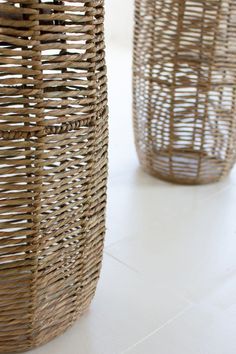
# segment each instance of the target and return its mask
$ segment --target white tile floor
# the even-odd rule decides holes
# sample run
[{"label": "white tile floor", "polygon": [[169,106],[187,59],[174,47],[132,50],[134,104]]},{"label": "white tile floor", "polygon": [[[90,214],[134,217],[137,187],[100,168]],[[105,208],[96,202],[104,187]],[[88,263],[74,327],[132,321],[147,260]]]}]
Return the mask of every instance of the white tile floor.
[{"label": "white tile floor", "polygon": [[236,354],[236,348],[236,171],[226,180],[218,184],[196,187],[187,187],[164,183],[145,174],[139,169],[133,143],[131,116],[131,57],[128,51],[113,47],[108,50],[110,101],[110,165],[107,232],[103,270],[95,299],[88,313],[63,335],[47,345],[32,351],[32,354],[115,354],[123,353],[136,354]]}]

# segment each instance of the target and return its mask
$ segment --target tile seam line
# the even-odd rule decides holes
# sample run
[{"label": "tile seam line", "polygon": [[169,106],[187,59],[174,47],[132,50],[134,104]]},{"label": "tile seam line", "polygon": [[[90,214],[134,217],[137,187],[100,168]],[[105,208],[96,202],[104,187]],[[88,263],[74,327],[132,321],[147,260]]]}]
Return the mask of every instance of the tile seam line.
[{"label": "tile seam line", "polygon": [[137,270],[134,268],[130,266],[124,262],[122,261],[118,258],[106,251],[108,250],[105,249],[104,253],[109,257],[116,261],[127,268],[133,272],[136,272],[134,273],[139,274],[138,270]]},{"label": "tile seam line", "polygon": [[[131,237],[127,236],[125,236],[113,242],[112,240],[111,243],[109,243],[104,247],[105,251],[108,250],[114,246],[115,246],[122,241],[130,240],[135,239],[135,236]],[[110,232],[111,231],[108,227],[107,230],[107,232]]]},{"label": "tile seam line", "polygon": [[181,317],[196,305],[187,305],[183,310],[179,312],[174,316],[168,320],[160,326],[151,332],[143,338],[138,341],[124,350],[125,351],[120,352],[120,354],[125,354],[136,347],[140,344],[147,340],[149,338],[163,329],[176,320]]},{"label": "tile seam line", "polygon": [[[127,268],[133,272],[134,272],[138,275],[143,277],[143,280],[145,280],[145,276],[139,271],[135,268],[134,268],[123,261],[121,260],[117,257],[112,254],[105,248],[104,253],[107,256],[118,262],[120,264]],[[175,294],[175,295],[179,296],[182,300],[186,302],[186,308],[189,304],[189,306],[196,305],[196,302],[192,301],[191,299],[186,296],[179,293],[178,289],[174,288]],[[117,242],[119,242],[118,240]]]}]

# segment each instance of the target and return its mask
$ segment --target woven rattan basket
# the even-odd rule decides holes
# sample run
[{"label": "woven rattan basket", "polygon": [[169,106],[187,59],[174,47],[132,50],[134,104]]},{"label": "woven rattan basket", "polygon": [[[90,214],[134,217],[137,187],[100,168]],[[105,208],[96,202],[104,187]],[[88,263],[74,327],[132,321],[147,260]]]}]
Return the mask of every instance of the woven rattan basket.
[{"label": "woven rattan basket", "polygon": [[0,0],[0,218],[0,352],[13,352],[26,350],[46,342],[60,334],[86,310],[94,294],[101,266],[104,232],[104,210],[106,201],[107,151],[107,102],[103,28],[104,12],[102,0],[61,1],[39,0],[6,1]]},{"label": "woven rattan basket", "polygon": [[142,165],[147,171],[156,176],[173,182],[191,184],[205,183],[217,181],[228,174],[235,160],[236,133],[236,0],[136,0],[134,47],[134,76],[133,80],[134,98],[134,126],[137,150]]}]

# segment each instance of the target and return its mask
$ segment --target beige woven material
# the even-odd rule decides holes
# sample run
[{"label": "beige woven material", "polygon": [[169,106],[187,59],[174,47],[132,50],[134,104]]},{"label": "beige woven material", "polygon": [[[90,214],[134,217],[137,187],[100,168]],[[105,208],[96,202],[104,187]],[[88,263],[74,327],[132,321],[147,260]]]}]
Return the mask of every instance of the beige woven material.
[{"label": "beige woven material", "polygon": [[0,219],[0,352],[13,352],[26,350],[46,342],[61,333],[77,319],[87,308],[94,294],[101,266],[104,234],[104,212],[106,200],[107,154],[107,103],[106,72],[104,60],[104,39],[103,28],[104,12],[102,0],[84,1],[17,0],[7,1],[0,0]]},{"label": "beige woven material", "polygon": [[134,125],[137,149],[141,164],[147,171],[156,176],[173,182],[191,184],[205,183],[217,181],[228,174],[235,160],[236,136],[236,6],[236,0],[136,0],[134,50]]}]

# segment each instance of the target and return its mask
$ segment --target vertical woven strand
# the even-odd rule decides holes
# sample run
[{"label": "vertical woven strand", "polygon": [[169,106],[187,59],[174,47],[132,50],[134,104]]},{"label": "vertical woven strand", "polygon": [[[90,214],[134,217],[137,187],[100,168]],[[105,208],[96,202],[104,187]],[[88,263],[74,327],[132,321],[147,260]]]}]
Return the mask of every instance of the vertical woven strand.
[{"label": "vertical woven strand", "polygon": [[[98,280],[101,265],[105,224],[104,223],[106,199],[106,185],[107,173],[106,169],[107,159],[107,139],[104,137],[107,136],[107,120],[104,120],[104,115],[107,116],[107,109],[104,108],[107,103],[106,91],[107,93],[104,45],[103,39],[104,37],[104,29],[103,25],[104,19],[104,1],[98,0],[95,7],[95,2],[88,3],[87,6],[91,6],[92,11],[88,11],[88,15],[92,16],[93,20],[92,24],[94,29],[91,52],[92,53],[91,62],[94,65],[93,78],[95,86],[94,101],[95,114],[94,117],[94,138],[93,150],[91,154],[91,177],[89,187],[89,193],[88,208],[86,213],[85,228],[85,240],[83,256],[83,262],[81,271],[80,288],[77,300],[78,304],[77,308],[83,311],[89,304]],[[97,257],[93,256],[97,253]]]},{"label": "vertical woven strand", "polygon": [[175,178],[175,173],[173,165],[174,164],[173,157],[174,152],[175,130],[175,103],[177,99],[176,96],[177,77],[179,69],[178,61],[179,53],[181,45],[181,37],[183,30],[184,22],[185,4],[185,0],[177,2],[177,15],[176,13],[177,18],[176,31],[176,37],[174,37],[175,45],[174,49],[173,66],[173,77],[171,86],[170,91],[171,98],[170,107],[169,130],[170,137],[169,150],[168,152],[169,156],[169,168],[170,178]]},{"label": "vertical woven strand", "polygon": [[34,193],[32,207],[33,207],[32,214],[32,219],[34,224],[33,229],[35,233],[32,239],[31,248],[31,256],[33,257],[32,278],[31,289],[32,293],[31,295],[32,307],[31,330],[31,342],[29,348],[37,346],[37,337],[36,328],[38,319],[37,316],[37,309],[39,305],[38,290],[38,272],[39,248],[39,238],[42,237],[41,232],[41,213],[42,201],[43,169],[43,163],[42,154],[44,147],[44,137],[41,137],[41,132],[44,133],[43,120],[44,122],[44,115],[43,98],[44,100],[43,79],[42,54],[40,50],[41,41],[40,40],[41,35],[39,27],[40,24],[39,17],[40,16],[38,6],[41,0],[31,0],[27,5],[28,8],[36,8],[34,14],[30,15],[28,18],[32,25],[32,50],[33,54],[31,60],[32,70],[36,74],[32,77],[34,81],[33,88],[34,92],[33,96],[33,100],[29,107],[29,112],[32,107],[35,111],[34,117],[37,119],[37,125],[39,136],[34,140],[35,144],[35,148],[32,149],[32,154],[34,154],[34,161],[32,166],[34,170],[32,175],[34,178]]},{"label": "vertical woven strand", "polygon": [[93,3],[88,2],[84,5],[86,6],[85,14],[88,18],[87,25],[89,25],[90,29],[88,32],[89,38],[86,42],[89,48],[87,52],[90,54],[90,58],[88,59],[89,65],[88,73],[90,74],[90,79],[92,84],[91,88],[93,92],[91,96],[91,103],[93,111],[92,122],[93,128],[91,138],[93,142],[91,149],[91,157],[89,160],[89,164],[88,171],[91,176],[90,183],[86,184],[87,192],[87,208],[83,217],[82,228],[83,226],[83,250],[81,256],[80,268],[80,272],[78,275],[78,288],[76,298],[76,310],[73,316],[73,320],[80,314],[82,314],[86,308],[88,304],[84,300],[86,296],[86,265],[88,261],[88,250],[90,239],[91,232],[90,229],[90,225],[89,225],[92,194],[91,187],[93,171],[94,171],[94,152],[96,140],[96,132],[95,127],[96,115],[95,111],[96,103],[96,96],[97,92],[96,87],[96,68],[94,59],[96,55],[95,38],[96,34],[95,27],[95,18],[97,10]]},{"label": "vertical woven strand", "polygon": [[[209,50],[209,64],[207,76],[206,89],[207,93],[211,91],[212,78],[215,59],[216,51],[217,38],[217,34],[219,30],[219,23],[221,7],[221,0],[218,0],[218,2],[212,5],[213,18],[210,23],[207,27],[204,32],[210,32],[209,35],[212,36],[211,48]],[[206,132],[206,125],[208,120],[209,112],[209,103],[210,95],[206,94],[205,108],[202,125],[202,130],[200,140],[200,149],[201,153],[200,153],[198,158],[197,175],[196,179],[198,180],[201,175],[201,169],[205,167],[203,161],[205,154],[205,145],[207,144],[205,130]],[[207,12],[207,9],[205,8],[208,4],[203,3],[203,10],[204,16]],[[219,175],[219,179],[223,176]],[[203,16],[203,21],[205,19]],[[216,123],[217,121],[219,119],[216,119]],[[217,135],[216,138],[217,141]],[[201,52],[200,55],[201,57]]]},{"label": "vertical woven strand", "polygon": [[[0,62],[2,74],[0,81],[1,117],[0,129],[1,133],[1,160],[0,164],[1,182],[1,219],[5,220],[1,225],[1,232],[0,243],[1,247],[0,258],[0,290],[1,294],[0,301],[0,352],[30,349],[34,342],[34,330],[33,326],[35,314],[35,304],[38,250],[37,249],[37,241],[39,229],[39,207],[37,202],[41,183],[35,177],[35,171],[33,145],[30,139],[21,139],[30,132],[31,119],[36,123],[35,115],[31,113],[31,100],[35,102],[34,95],[36,91],[32,84],[31,76],[37,84],[38,69],[31,70],[32,64],[36,66],[40,59],[32,47],[36,44],[32,39],[32,46],[28,47],[28,39],[34,37],[34,31],[33,27],[37,24],[35,20],[30,21],[29,17],[36,14],[36,10],[32,9],[31,4],[22,1],[17,9],[8,3],[1,3],[0,11],[1,21],[1,57]],[[30,64],[29,58],[34,58]],[[33,130],[38,130],[34,126]]]},{"label": "vertical woven strand", "polygon": [[[222,7],[221,20],[221,26],[224,26],[225,30],[224,36],[220,36],[218,33],[218,39],[222,44],[226,56],[232,55],[231,52],[232,45],[235,41],[236,38],[234,25],[235,21],[236,11],[236,4],[232,2],[227,2],[223,1],[221,5]],[[228,116],[229,124],[229,130],[232,134],[229,133],[229,142],[227,146],[226,155],[230,157],[231,163],[232,168],[234,164],[236,159],[236,150],[235,146],[236,136],[236,119],[230,119]],[[232,102],[231,115],[236,118],[236,85],[234,84],[236,81],[236,70],[232,73],[231,82],[232,97],[229,96],[229,98]],[[222,177],[226,176],[228,172],[227,164],[222,170]],[[221,91],[221,103],[223,104],[225,98],[224,95],[224,90],[222,86]],[[227,75],[227,70],[225,69],[223,73],[223,77],[225,81],[228,80]]]}]

